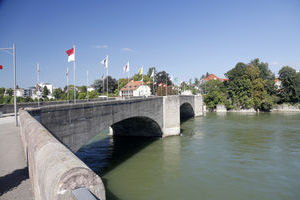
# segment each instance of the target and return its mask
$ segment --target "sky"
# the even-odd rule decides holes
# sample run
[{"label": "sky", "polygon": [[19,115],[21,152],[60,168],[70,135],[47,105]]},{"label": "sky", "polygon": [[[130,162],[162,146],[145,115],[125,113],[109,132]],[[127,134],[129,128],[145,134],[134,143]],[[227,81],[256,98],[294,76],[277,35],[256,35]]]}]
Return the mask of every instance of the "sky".
[{"label": "sky", "polygon": [[[86,71],[89,71],[88,84],[92,84],[95,79],[99,79],[105,71],[100,62],[105,56],[109,54],[109,75],[118,78],[127,76],[122,70],[128,60],[130,64],[130,75],[137,73],[139,68],[144,65],[144,71],[153,66],[159,71],[164,70],[181,80],[188,80],[209,72],[221,77],[238,62],[249,63],[252,59],[257,58],[264,62],[268,62],[271,70],[276,74],[283,65],[288,65],[296,69],[300,69],[300,0],[229,0],[225,1],[211,0],[202,1],[180,0],[84,0],[29,0],[25,1],[11,0],[0,0],[0,48],[6,48],[16,44],[17,60],[17,84],[21,87],[30,87],[37,83],[36,64],[40,64],[40,81],[52,83],[56,87],[64,87],[66,83],[66,68],[70,67],[70,83],[72,83],[73,64],[67,62],[67,55],[65,51],[76,44],[76,85],[85,85],[87,81]],[[0,72],[0,87],[13,87],[12,56],[4,51],[0,51],[0,65],[5,66]]]}]

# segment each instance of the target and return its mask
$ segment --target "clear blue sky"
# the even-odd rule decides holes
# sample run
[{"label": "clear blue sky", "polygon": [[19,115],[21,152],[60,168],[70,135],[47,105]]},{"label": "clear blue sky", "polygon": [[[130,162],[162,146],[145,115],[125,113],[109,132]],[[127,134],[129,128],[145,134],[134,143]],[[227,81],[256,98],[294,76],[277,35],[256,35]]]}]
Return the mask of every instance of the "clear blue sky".
[{"label": "clear blue sky", "polygon": [[[300,69],[300,0],[284,0],[214,1],[136,0],[53,0],[49,1],[43,0],[0,0],[0,47],[10,47],[14,41],[17,47],[18,86],[23,87],[33,86],[36,82],[36,62],[40,62],[40,80],[61,87],[66,84],[65,70],[68,65],[72,69],[72,63],[67,63],[66,50],[76,45],[77,67],[76,71],[78,86],[86,83],[86,73],[88,69],[90,84],[104,72],[104,68],[99,63],[108,53],[110,60],[108,73],[114,77],[125,77],[121,70],[129,59],[131,67],[131,74],[136,73],[142,64],[146,70],[151,66],[155,66],[159,70],[165,70],[171,74],[178,77],[182,80],[198,77],[207,72],[214,73],[221,77],[239,61],[248,62],[252,59],[258,57],[263,61],[269,63],[271,70],[277,73],[282,65],[289,65],[295,68]],[[4,52],[0,52],[0,64],[4,65],[4,70],[0,71],[0,86],[13,87],[13,80],[11,56]]]}]

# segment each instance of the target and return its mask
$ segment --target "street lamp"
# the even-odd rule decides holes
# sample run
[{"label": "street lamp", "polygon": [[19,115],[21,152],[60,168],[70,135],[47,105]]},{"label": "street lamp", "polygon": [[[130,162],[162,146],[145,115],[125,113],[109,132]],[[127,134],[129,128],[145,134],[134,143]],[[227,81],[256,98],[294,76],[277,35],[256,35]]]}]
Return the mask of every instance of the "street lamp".
[{"label": "street lamp", "polygon": [[[0,48],[0,50],[6,51],[8,53],[13,56],[13,68],[14,84],[14,109],[16,123],[15,121],[16,126],[18,126],[17,112],[17,108],[16,93],[16,48],[14,43],[12,46],[12,48]],[[12,53],[9,51],[12,50]]]}]

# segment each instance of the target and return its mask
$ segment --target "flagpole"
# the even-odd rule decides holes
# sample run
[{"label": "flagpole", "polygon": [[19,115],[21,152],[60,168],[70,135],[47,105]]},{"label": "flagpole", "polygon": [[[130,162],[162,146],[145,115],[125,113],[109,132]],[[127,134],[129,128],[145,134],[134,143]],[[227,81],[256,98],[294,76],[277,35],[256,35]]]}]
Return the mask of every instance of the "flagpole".
[{"label": "flagpole", "polygon": [[39,63],[37,63],[37,77],[38,91],[38,108],[40,106],[39,97]]},{"label": "flagpole", "polygon": [[67,99],[69,104],[69,86],[68,88],[69,82],[69,69],[67,66]]},{"label": "flagpole", "polygon": [[87,69],[87,74],[86,87],[87,91],[86,92],[87,96],[86,94],[87,98],[86,96],[87,100],[89,99],[88,96],[88,76],[89,74]]},{"label": "flagpole", "polygon": [[107,81],[107,101],[108,99],[108,65],[106,68],[107,78],[106,83]]},{"label": "flagpole", "polygon": [[154,76],[153,74],[153,79],[152,88],[153,94],[155,94],[154,89]]},{"label": "flagpole", "polygon": [[[74,73],[73,74],[73,79],[74,85],[73,90],[74,100],[74,105],[76,102],[76,88],[75,84],[76,85],[75,81],[76,75],[76,66],[75,61],[76,63],[76,58],[75,58],[73,64],[73,69]],[[74,57],[76,56],[75,53],[75,45],[73,45],[74,53]]]},{"label": "flagpole", "polygon": [[167,81],[168,74],[166,72],[166,96],[168,96],[167,92],[168,88]]}]

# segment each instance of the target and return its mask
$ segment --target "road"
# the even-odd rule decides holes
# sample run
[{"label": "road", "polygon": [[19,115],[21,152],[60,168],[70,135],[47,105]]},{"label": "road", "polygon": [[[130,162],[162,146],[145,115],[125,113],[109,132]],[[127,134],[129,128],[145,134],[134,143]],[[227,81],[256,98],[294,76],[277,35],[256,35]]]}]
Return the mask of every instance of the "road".
[{"label": "road", "polygon": [[10,116],[0,118],[0,200],[13,200],[11,199],[20,200],[34,200],[30,181],[28,175],[28,169],[26,163],[24,151],[23,146],[21,140],[19,127],[15,127],[15,118]]}]

